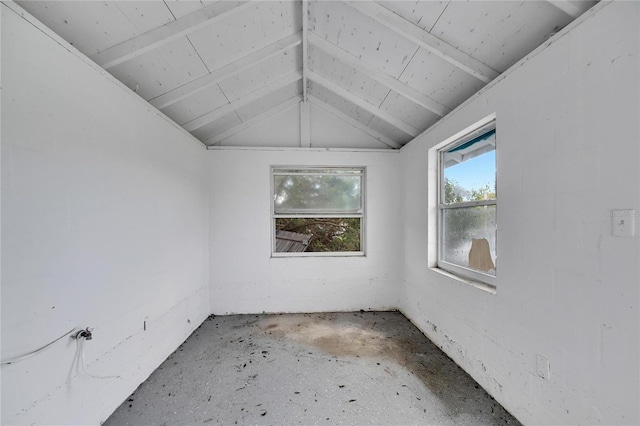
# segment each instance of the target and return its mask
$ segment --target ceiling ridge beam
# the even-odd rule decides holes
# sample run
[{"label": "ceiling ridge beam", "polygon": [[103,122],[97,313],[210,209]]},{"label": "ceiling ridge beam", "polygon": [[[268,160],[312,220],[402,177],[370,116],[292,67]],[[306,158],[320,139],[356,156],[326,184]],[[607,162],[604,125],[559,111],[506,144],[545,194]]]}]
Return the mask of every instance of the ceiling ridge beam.
[{"label": "ceiling ridge beam", "polygon": [[296,70],[268,83],[240,98],[234,100],[223,106],[202,115],[184,124],[182,127],[189,132],[191,132],[208,124],[239,108],[244,106],[290,84],[302,79],[302,71]]},{"label": "ceiling ridge beam", "polygon": [[375,20],[389,29],[397,33],[443,59],[451,64],[485,83],[489,83],[499,75],[499,72],[495,70],[464,52],[426,31],[374,1],[345,1],[344,3],[363,14]]},{"label": "ceiling ridge beam", "polygon": [[432,112],[442,118],[452,110],[419,91],[398,80],[394,77],[375,67],[367,65],[363,60],[356,57],[341,48],[310,31],[309,36],[309,41],[311,45],[327,53],[339,61],[374,80],[379,83]]},{"label": "ceiling ridge beam", "polygon": [[303,78],[303,102],[307,102],[307,85],[308,55],[308,0],[302,0],[302,40]]},{"label": "ceiling ridge beam", "polygon": [[252,67],[297,46],[301,44],[301,32],[297,32],[275,42],[265,47],[247,55],[233,62],[218,68],[210,73],[203,76],[150,100],[149,103],[159,109],[163,109],[211,86],[230,77],[239,72]]},{"label": "ceiling ridge beam", "polygon": [[298,104],[302,101],[302,95],[297,95],[268,110],[229,129],[206,140],[204,143],[209,146],[217,144],[234,135],[240,132],[248,129],[294,106]]},{"label": "ceiling ridge beam", "polygon": [[309,102],[321,109],[334,116],[382,143],[392,148],[397,149],[401,148],[401,145],[376,130],[371,128],[348,116],[348,115],[317,98],[312,95],[309,95]]},{"label": "ceiling ridge beam", "polygon": [[251,6],[251,1],[220,1],[142,34],[99,52],[90,58],[105,70],[130,60],[179,38],[241,11]]},{"label": "ceiling ridge beam", "polygon": [[413,137],[419,135],[421,131],[398,118],[361,98],[357,96],[335,83],[313,71],[309,70],[309,79],[314,82],[336,94],[351,102],[359,107],[383,120]]}]

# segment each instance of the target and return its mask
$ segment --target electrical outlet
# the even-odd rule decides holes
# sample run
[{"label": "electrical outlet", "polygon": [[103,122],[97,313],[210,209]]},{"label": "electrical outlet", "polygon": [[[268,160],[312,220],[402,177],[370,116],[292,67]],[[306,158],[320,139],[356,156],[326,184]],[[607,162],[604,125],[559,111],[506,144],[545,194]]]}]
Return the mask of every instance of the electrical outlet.
[{"label": "electrical outlet", "polygon": [[542,378],[548,381],[550,381],[550,364],[549,360],[542,356],[538,354],[537,357],[537,374]]}]

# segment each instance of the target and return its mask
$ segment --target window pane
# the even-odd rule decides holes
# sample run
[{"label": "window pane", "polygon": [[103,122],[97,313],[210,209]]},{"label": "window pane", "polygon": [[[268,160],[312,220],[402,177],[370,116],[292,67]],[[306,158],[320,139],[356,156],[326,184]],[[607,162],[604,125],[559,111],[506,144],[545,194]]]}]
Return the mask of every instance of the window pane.
[{"label": "window pane", "polygon": [[328,212],[357,213],[361,211],[361,175],[354,175],[330,174],[294,175],[274,175],[274,204],[276,213],[311,213]]},{"label": "window pane", "polygon": [[361,251],[360,232],[361,218],[276,218],[275,222],[276,232],[276,252],[356,252]]},{"label": "window pane", "polygon": [[442,260],[459,266],[484,272],[495,276],[496,262],[496,205],[443,209],[443,221]]},{"label": "window pane", "polygon": [[443,203],[448,204],[465,201],[489,199],[496,199],[495,129],[473,140],[443,152],[444,178]]}]

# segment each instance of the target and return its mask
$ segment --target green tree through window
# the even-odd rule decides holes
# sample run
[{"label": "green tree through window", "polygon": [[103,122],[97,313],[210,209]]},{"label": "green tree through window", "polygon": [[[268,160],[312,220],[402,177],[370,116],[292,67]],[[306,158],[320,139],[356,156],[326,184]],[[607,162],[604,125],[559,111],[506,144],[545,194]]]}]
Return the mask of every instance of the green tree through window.
[{"label": "green tree through window", "polygon": [[[302,169],[274,168],[273,173],[274,220],[277,240],[279,231],[286,231],[300,235],[310,237],[305,252],[362,252],[363,197],[362,192],[364,170],[360,168],[306,168]],[[278,243],[275,250],[278,252]]]}]

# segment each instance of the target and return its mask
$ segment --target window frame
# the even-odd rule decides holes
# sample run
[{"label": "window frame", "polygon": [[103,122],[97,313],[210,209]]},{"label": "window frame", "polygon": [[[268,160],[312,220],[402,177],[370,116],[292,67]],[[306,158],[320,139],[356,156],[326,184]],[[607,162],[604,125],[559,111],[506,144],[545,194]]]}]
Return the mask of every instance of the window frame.
[{"label": "window frame", "polygon": [[[311,166],[271,165],[270,171],[271,247],[271,258],[298,257],[366,257],[366,234],[365,230],[366,226],[366,167],[362,166]],[[276,213],[275,202],[275,175],[287,175],[286,171],[313,171],[330,170],[355,171],[359,172],[361,186],[360,187],[360,207],[359,212],[353,213],[345,213],[335,210],[318,211],[317,213]],[[360,218],[360,251],[307,252],[276,252],[276,219],[281,218]],[[315,173],[296,173],[296,175],[311,175]]]},{"label": "window frame", "polygon": [[[488,286],[490,290],[496,290],[498,272],[496,264],[495,276],[448,262],[443,259],[444,249],[444,214],[446,210],[492,205],[495,205],[496,213],[496,231],[495,252],[497,257],[498,249],[497,238],[498,216],[498,184],[497,161],[498,156],[496,122],[495,117],[493,119],[475,128],[441,147],[437,151],[437,171],[438,175],[437,198],[437,245],[436,267],[444,271],[464,280],[470,280],[472,284],[478,284],[482,286]],[[448,151],[492,131],[496,131],[496,140],[494,148],[496,157],[495,178],[495,199],[465,201],[448,204],[444,203],[445,179],[444,168],[444,155]]]}]

